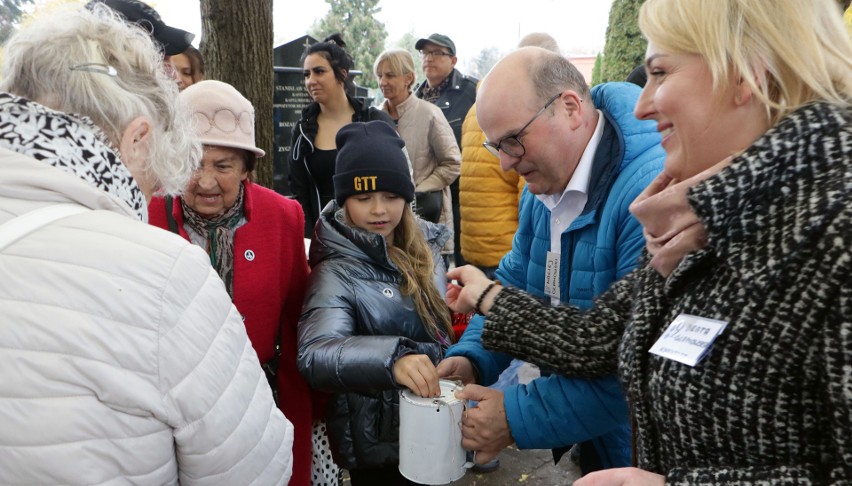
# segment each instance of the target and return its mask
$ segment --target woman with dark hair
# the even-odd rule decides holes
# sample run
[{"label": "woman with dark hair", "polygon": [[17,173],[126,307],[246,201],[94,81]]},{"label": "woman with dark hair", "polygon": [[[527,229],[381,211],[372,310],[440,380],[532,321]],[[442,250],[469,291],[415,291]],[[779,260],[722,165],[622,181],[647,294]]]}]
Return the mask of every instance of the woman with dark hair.
[{"label": "woman with dark hair", "polygon": [[305,80],[305,87],[313,101],[303,110],[301,118],[292,130],[289,178],[290,188],[296,199],[302,206],[305,216],[304,236],[310,238],[315,224],[323,207],[334,198],[333,179],[336,153],[335,136],[342,126],[354,122],[381,120],[394,127],[393,120],[385,113],[375,108],[366,106],[359,100],[353,97],[354,86],[348,74],[354,67],[352,57],[344,50],[345,44],[339,34],[333,34],[322,41],[307,47],[302,56]]}]

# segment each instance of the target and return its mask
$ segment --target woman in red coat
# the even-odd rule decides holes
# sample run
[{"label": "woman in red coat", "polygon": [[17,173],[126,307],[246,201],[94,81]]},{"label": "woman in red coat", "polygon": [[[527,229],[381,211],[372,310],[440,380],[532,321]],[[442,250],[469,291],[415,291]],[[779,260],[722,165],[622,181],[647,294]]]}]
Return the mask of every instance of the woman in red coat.
[{"label": "woman in red coat", "polygon": [[293,472],[290,485],[310,485],[312,408],[310,389],[296,368],[296,328],[300,313],[308,271],[303,236],[304,215],[299,204],[250,181],[256,158],[265,155],[254,143],[254,110],[249,101],[229,84],[209,80],[193,84],[179,95],[189,107],[205,152],[200,166],[180,199],[153,198],[149,207],[149,223],[174,232],[206,249],[215,268],[243,319],[247,333],[277,395],[278,406],[295,427]]}]

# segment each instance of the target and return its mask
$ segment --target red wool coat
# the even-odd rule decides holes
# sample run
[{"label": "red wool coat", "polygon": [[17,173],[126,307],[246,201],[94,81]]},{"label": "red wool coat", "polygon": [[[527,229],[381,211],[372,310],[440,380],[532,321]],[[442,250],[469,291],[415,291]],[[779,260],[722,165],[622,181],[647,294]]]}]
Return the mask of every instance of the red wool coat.
[{"label": "red wool coat", "polygon": [[[293,424],[295,431],[293,451],[294,465],[290,485],[305,486],[310,485],[312,412],[311,390],[296,368],[297,338],[296,332],[309,271],[303,241],[304,216],[299,204],[261,186],[245,181],[245,224],[236,230],[234,240],[234,304],[243,317],[246,330],[261,363],[265,363],[273,358],[276,333],[281,330],[282,352],[278,375],[279,408]],[[149,224],[168,230],[164,198],[154,197],[149,204]],[[182,237],[190,239],[183,226],[184,220],[179,198],[175,198],[172,212]]]}]

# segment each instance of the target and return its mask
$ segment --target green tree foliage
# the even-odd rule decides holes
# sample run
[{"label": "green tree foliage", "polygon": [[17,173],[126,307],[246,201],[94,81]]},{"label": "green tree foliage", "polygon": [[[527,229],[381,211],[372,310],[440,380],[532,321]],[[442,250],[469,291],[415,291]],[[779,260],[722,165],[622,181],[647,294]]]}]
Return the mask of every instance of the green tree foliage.
[{"label": "green tree foliage", "polygon": [[327,15],[315,23],[308,33],[319,40],[333,33],[341,33],[347,46],[346,50],[353,57],[355,68],[364,72],[357,81],[360,85],[372,88],[377,88],[375,77],[372,72],[372,66],[377,56],[383,51],[388,34],[383,23],[378,21],[374,15],[382,10],[378,6],[379,0],[325,0],[331,7]]},{"label": "green tree foliage", "polygon": [[602,54],[598,53],[596,57],[592,72],[591,87],[601,83],[601,76]]},{"label": "green tree foliage", "polygon": [[15,31],[15,26],[20,20],[23,13],[22,6],[27,3],[32,3],[34,0],[0,0],[0,44],[4,43],[11,35]]},{"label": "green tree foliage", "polygon": [[606,39],[601,66],[600,82],[623,81],[634,68],[643,62],[647,44],[646,40],[642,37],[638,25],[638,11],[644,0],[613,0],[606,35]]},{"label": "green tree foliage", "polygon": [[419,53],[414,47],[419,37],[414,34],[412,30],[404,34],[400,39],[390,44],[395,48],[406,49],[413,57],[415,66],[415,76],[417,80],[422,79],[422,60],[420,57]]}]

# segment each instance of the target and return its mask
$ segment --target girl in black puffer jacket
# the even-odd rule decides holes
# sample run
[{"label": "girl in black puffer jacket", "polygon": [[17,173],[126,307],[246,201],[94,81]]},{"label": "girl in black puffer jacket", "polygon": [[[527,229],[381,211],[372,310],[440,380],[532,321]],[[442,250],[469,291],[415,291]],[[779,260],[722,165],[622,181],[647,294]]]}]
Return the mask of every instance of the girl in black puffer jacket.
[{"label": "girl in black puffer jacket", "polygon": [[440,389],[436,367],[451,339],[450,314],[442,296],[446,281],[439,250],[451,235],[446,227],[417,220],[409,205],[414,196],[414,187],[403,150],[404,143],[391,127],[381,121],[346,125],[336,135],[338,150],[334,180],[335,199],[324,208],[316,229],[309,258],[312,272],[299,326],[299,368],[312,387],[331,394],[327,409],[328,431],[335,463],[349,470],[352,484],[411,484],[398,472],[398,411],[399,389],[406,386],[419,396],[438,396]]}]

